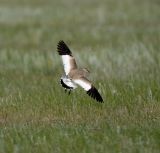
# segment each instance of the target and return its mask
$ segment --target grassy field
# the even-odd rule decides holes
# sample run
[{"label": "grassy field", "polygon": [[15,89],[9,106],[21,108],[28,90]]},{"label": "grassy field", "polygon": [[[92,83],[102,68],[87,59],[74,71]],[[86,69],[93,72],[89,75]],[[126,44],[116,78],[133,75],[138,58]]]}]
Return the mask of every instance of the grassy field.
[{"label": "grassy field", "polygon": [[[0,153],[98,153],[160,153],[160,2],[157,0],[125,0],[121,1],[111,0],[83,0],[79,1],[69,0],[0,0]],[[61,60],[56,51],[57,43],[60,40],[64,40],[70,47],[77,60],[77,62],[82,68],[87,66],[91,73],[90,80],[94,81],[96,86],[103,97],[104,103],[98,103],[90,98],[82,89],[77,89],[69,97],[59,85],[59,78],[63,72]]]}]

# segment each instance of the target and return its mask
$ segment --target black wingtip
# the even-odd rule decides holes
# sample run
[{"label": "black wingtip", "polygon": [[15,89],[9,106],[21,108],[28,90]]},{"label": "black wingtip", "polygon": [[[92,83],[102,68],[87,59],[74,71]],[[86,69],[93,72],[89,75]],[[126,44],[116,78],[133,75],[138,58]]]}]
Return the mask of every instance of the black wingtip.
[{"label": "black wingtip", "polygon": [[87,94],[99,102],[103,103],[103,100],[97,89],[93,86],[92,86],[90,90],[87,91]]},{"label": "black wingtip", "polygon": [[57,52],[58,50],[59,55],[68,55],[72,56],[72,54],[69,48],[65,43],[63,40],[60,40],[58,43],[57,48]]},{"label": "black wingtip", "polygon": [[66,89],[70,89],[70,90],[74,88],[68,86],[64,83],[62,79],[61,78],[60,82],[63,88],[64,87]]}]

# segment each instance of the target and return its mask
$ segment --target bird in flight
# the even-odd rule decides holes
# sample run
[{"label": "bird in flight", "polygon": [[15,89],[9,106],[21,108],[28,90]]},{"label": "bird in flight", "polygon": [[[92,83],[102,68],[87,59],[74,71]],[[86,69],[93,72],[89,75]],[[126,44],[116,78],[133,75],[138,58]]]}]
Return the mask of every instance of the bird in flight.
[{"label": "bird in flight", "polygon": [[62,41],[63,40],[59,41],[57,46],[57,50],[62,59],[65,74],[61,77],[60,82],[63,88],[64,86],[65,90],[65,91],[69,90],[69,94],[70,94],[72,90],[77,88],[79,86],[83,88],[89,96],[93,98],[97,101],[102,103],[103,101],[103,100],[100,94],[96,88],[94,86],[86,77],[88,76],[89,72],[86,68],[81,69],[77,67],[77,65],[75,59],[72,54],[72,53],[69,48],[65,43],[66,42]]}]

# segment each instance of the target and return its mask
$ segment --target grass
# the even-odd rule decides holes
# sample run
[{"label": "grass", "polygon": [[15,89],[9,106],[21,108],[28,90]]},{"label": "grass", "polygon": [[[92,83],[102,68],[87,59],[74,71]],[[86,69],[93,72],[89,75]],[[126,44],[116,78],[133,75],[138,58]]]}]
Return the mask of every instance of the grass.
[{"label": "grass", "polygon": [[[30,152],[39,153],[63,152],[74,153],[86,153],[95,152],[105,153],[158,153],[160,150],[160,56],[159,48],[160,36],[160,16],[159,1],[155,0],[151,1],[147,0],[128,0],[120,1],[110,0],[94,1],[88,0],[76,1],[70,0],[54,1],[48,0],[44,1],[40,0],[0,0],[0,153],[26,153]],[[76,58],[78,64],[83,67],[87,66],[92,71],[90,78],[103,96],[104,103],[100,104],[91,99],[82,89],[75,90],[69,97],[59,85],[59,78],[63,72],[61,60],[56,51],[57,42],[62,39],[67,42]]]}]

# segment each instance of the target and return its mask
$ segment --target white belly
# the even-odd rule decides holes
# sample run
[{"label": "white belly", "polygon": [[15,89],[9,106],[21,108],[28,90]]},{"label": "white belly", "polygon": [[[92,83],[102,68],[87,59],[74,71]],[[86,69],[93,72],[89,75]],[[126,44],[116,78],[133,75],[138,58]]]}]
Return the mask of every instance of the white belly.
[{"label": "white belly", "polygon": [[61,78],[66,85],[73,88],[73,89],[77,88],[77,85],[70,79],[65,76],[62,76]]}]

